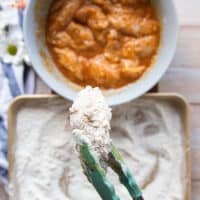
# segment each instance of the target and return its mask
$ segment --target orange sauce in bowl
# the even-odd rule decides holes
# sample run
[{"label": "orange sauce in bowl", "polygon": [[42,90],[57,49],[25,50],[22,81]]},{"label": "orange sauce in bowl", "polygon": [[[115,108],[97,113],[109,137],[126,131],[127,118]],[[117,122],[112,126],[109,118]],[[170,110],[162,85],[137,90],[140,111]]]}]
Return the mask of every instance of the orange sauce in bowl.
[{"label": "orange sauce in bowl", "polygon": [[49,12],[46,25],[46,41],[51,55],[56,65],[63,75],[73,82],[83,86],[89,85],[96,86],[106,89],[119,88],[137,80],[148,70],[154,60],[158,50],[160,42],[160,34],[161,30],[159,21],[154,8],[149,0],[59,0],[52,2]]}]

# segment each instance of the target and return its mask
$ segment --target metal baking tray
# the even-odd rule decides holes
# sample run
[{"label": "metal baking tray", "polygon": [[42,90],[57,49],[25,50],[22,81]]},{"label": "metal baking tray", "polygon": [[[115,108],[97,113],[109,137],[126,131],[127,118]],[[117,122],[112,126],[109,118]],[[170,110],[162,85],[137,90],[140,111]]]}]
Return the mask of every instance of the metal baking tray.
[{"label": "metal baking tray", "polygon": [[[190,118],[189,105],[185,99],[185,98],[178,94],[170,93],[150,93],[142,97],[144,98],[151,99],[155,99],[161,101],[166,101],[172,103],[176,106],[178,111],[181,113],[182,117],[182,121],[184,130],[183,132],[185,140],[184,139],[185,145],[186,168],[186,175],[185,173],[186,180],[186,184],[185,199],[183,200],[191,200],[191,157],[190,136]],[[15,99],[14,100],[11,104],[9,108],[8,115],[8,148],[9,170],[9,177],[10,181],[13,181],[15,176],[14,169],[14,165],[15,159],[14,155],[15,149],[15,143],[17,135],[16,134],[16,118],[17,114],[20,109],[25,103],[41,101],[47,101],[50,99],[62,98],[56,95],[23,95],[25,96],[20,96]]]}]

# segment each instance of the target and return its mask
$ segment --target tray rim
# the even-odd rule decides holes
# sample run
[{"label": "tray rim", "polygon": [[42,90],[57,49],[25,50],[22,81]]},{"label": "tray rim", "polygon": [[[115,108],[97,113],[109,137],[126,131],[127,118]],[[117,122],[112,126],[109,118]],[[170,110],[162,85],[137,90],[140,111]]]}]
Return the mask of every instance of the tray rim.
[{"label": "tray rim", "polygon": [[[186,189],[185,200],[192,200],[191,187],[192,186],[191,181],[191,134],[190,117],[191,117],[189,104],[186,98],[180,94],[176,93],[148,93],[139,98],[149,98],[162,99],[166,99],[179,102],[181,104],[184,116],[183,118],[184,122],[184,130],[186,139],[185,150],[185,155],[187,163],[186,164],[186,174],[187,178],[186,185]],[[59,98],[64,98],[56,94],[32,94],[30,95],[21,95],[15,98],[10,104],[8,110],[8,152],[9,170],[8,177],[9,175],[9,180],[11,179],[11,175],[13,171],[13,168],[14,158],[12,154],[13,151],[14,135],[12,134],[13,130],[14,120],[15,122],[16,111],[19,105],[25,101],[40,100]]]}]

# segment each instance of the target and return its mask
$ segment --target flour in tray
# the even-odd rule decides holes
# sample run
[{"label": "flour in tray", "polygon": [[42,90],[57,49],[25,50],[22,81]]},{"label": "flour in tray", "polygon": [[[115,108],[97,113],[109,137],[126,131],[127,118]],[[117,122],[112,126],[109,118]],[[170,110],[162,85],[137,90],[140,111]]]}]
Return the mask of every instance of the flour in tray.
[{"label": "flour in tray", "polygon": [[[71,103],[59,98],[44,100],[38,100],[35,102],[25,104],[17,113],[15,151],[13,152],[15,160],[13,164],[10,182],[11,188],[10,200],[79,200],[80,198],[90,200],[101,200],[94,188],[87,180],[81,169],[80,162],[75,150],[69,120],[66,123],[66,111],[70,108]],[[186,170],[185,143],[181,114],[178,110],[176,106],[165,101],[160,101],[142,98],[133,102],[119,106],[113,107],[113,116],[111,122],[111,137],[114,143],[120,150],[128,166],[134,175],[138,184],[142,187],[144,199],[153,200],[184,200],[186,192]],[[115,187],[120,199],[131,199],[124,187],[120,184],[116,175],[109,169],[108,174],[109,178]],[[67,118],[69,118],[69,113],[67,113]]]}]

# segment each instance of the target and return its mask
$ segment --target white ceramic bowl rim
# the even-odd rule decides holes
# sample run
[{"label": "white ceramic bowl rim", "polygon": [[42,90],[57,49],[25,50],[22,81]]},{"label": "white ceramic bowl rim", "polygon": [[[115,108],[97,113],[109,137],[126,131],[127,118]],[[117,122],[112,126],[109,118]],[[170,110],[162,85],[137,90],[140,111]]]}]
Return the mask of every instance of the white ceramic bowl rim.
[{"label": "white ceramic bowl rim", "polygon": [[[124,103],[134,99],[142,95],[154,86],[161,78],[164,74],[168,68],[173,57],[175,53],[178,35],[178,20],[173,0],[154,0],[155,4],[159,4],[160,13],[163,27],[162,34],[162,40],[160,49],[155,63],[149,71],[139,80],[135,83],[129,85],[129,86],[122,88],[119,92],[115,92],[110,95],[106,95],[106,99],[110,105],[115,105]],[[77,91],[67,86],[62,82],[54,77],[54,75],[47,70],[42,61],[42,59],[39,54],[39,48],[37,45],[37,38],[35,34],[35,30],[36,24],[34,17],[34,5],[37,0],[31,0],[29,3],[25,13],[24,26],[24,34],[27,50],[35,70],[44,82],[51,88],[66,99],[73,100],[76,98]]]}]

